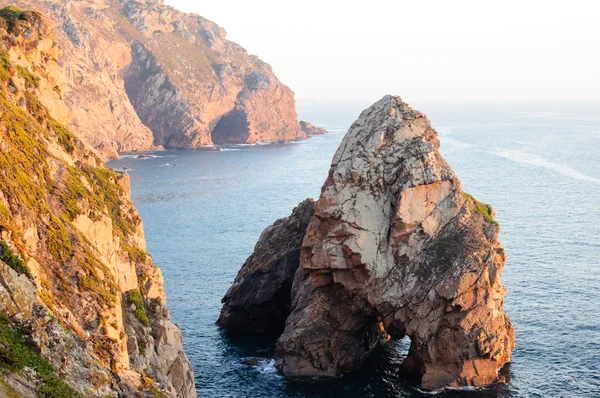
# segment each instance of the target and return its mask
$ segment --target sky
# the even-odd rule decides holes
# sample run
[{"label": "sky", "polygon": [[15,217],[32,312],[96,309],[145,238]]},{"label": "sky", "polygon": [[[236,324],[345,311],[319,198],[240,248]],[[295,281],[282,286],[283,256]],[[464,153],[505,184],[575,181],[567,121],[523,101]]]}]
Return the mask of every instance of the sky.
[{"label": "sky", "polygon": [[600,2],[595,0],[543,1],[532,0],[504,1],[365,0],[361,1],[315,0],[292,1],[270,0],[217,0],[207,1],[165,0],[166,4],[188,12],[194,12],[217,23],[228,32],[228,37],[270,64],[281,81],[295,91],[297,99],[374,101],[386,94],[400,95],[405,100],[429,101],[600,101]]}]

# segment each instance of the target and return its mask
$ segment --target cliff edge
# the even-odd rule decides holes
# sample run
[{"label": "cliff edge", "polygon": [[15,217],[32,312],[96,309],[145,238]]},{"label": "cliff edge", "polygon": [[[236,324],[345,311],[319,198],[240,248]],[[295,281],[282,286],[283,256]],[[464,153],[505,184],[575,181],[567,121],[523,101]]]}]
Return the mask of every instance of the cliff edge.
[{"label": "cliff edge", "polygon": [[226,32],[216,24],[195,14],[188,14],[165,5],[163,1],[99,0],[80,2],[53,0],[0,0],[0,7],[12,5],[41,12],[50,19],[63,55],[58,60],[65,77],[61,95],[72,110],[64,118],[68,128],[96,149],[105,158],[116,157],[119,152],[147,150],[154,147],[191,148],[217,144],[254,143],[262,141],[290,141],[308,138],[298,123],[293,92],[279,81],[269,65],[226,38]]},{"label": "cliff edge", "polygon": [[57,64],[59,49],[50,23],[40,13],[22,11],[16,8],[0,9],[0,179],[0,348],[0,391],[11,396],[148,396],[196,397],[192,368],[183,351],[180,329],[171,322],[164,293],[162,275],[146,252],[142,221],[129,200],[129,176],[109,170],[98,156],[52,115],[66,115],[71,108],[63,102],[62,70]]}]

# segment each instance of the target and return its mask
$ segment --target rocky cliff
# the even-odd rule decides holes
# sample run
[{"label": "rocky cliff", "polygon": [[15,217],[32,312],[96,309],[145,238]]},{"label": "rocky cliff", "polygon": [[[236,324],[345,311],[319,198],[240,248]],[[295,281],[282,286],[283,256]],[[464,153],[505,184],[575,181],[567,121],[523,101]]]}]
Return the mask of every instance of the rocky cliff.
[{"label": "rocky cliff", "polygon": [[[60,117],[72,131],[95,148],[105,157],[115,157],[118,152],[150,149],[153,145],[171,147],[197,147],[205,145],[228,143],[253,143],[261,141],[287,141],[308,138],[298,124],[293,92],[278,80],[268,64],[249,54],[241,46],[227,40],[225,31],[214,23],[194,14],[183,13],[158,1],[111,0],[75,1],[49,0],[0,0],[0,6],[13,5],[42,12],[50,19],[63,53],[58,59],[65,77],[60,94],[72,110]],[[48,108],[55,117],[51,104],[47,103]]]},{"label": "rocky cliff", "polygon": [[[514,343],[514,329],[502,309],[505,290],[499,282],[506,255],[498,240],[499,228],[492,209],[463,192],[458,178],[439,153],[437,134],[423,114],[412,109],[398,97],[387,96],[362,113],[350,129],[337,151],[311,220],[305,232],[290,297],[291,311],[276,347],[276,367],[286,376],[333,376],[358,368],[376,346],[386,342],[390,336],[397,338],[408,336],[412,345],[403,366],[421,378],[421,387],[430,390],[446,387],[479,386],[498,381],[500,369],[509,362]],[[262,282],[270,278],[264,273],[274,272],[263,264],[252,267]],[[268,233],[262,235],[257,248],[269,246],[272,238]],[[247,295],[253,295],[258,287],[246,281]],[[241,283],[252,277],[246,274]]]},{"label": "rocky cliff", "polygon": [[130,201],[128,176],[110,171],[96,154],[66,128],[52,115],[66,115],[71,107],[62,102],[64,92],[61,83],[66,80],[57,64],[58,49],[50,24],[38,13],[9,8],[0,11],[0,368],[0,395],[61,397],[82,396],[157,396],[195,397],[193,371],[183,351],[180,329],[171,322],[166,304],[161,273],[146,252],[142,221]]},{"label": "rocky cliff", "polygon": [[312,125],[311,123],[304,121],[299,121],[302,131],[309,135],[317,135],[329,133],[326,129]]}]

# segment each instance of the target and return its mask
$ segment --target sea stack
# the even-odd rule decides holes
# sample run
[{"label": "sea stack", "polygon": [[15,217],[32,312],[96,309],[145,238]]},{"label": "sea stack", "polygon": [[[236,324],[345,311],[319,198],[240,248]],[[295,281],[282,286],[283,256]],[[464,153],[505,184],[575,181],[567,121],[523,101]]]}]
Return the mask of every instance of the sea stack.
[{"label": "sea stack", "polygon": [[376,346],[387,341],[389,335],[395,338],[409,336],[412,345],[403,367],[421,377],[421,388],[431,390],[447,387],[481,386],[498,380],[500,369],[509,362],[514,343],[514,329],[502,308],[505,291],[500,281],[506,255],[498,240],[499,228],[492,208],[477,201],[462,190],[459,180],[439,152],[437,134],[424,114],[412,109],[398,97],[386,96],[362,113],[346,135],[334,157],[330,171],[305,234],[298,267],[291,292],[291,312],[276,346],[276,368],[286,376],[335,376],[358,368]]}]

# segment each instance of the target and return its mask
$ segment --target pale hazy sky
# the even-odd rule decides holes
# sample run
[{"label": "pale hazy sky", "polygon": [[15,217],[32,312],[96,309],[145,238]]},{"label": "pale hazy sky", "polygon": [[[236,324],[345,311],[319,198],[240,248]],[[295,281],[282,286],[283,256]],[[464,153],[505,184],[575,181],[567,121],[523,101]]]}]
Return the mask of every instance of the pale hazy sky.
[{"label": "pale hazy sky", "polygon": [[167,4],[188,12],[195,12],[219,24],[228,32],[228,37],[270,64],[279,78],[296,92],[298,99],[343,99],[369,101],[375,100],[387,93],[400,95],[407,101],[466,100],[600,100],[600,1],[566,0],[562,1],[512,0],[497,1],[425,0],[373,0],[369,1],[307,0],[300,1],[264,0],[216,0],[208,1],[166,0]]}]

